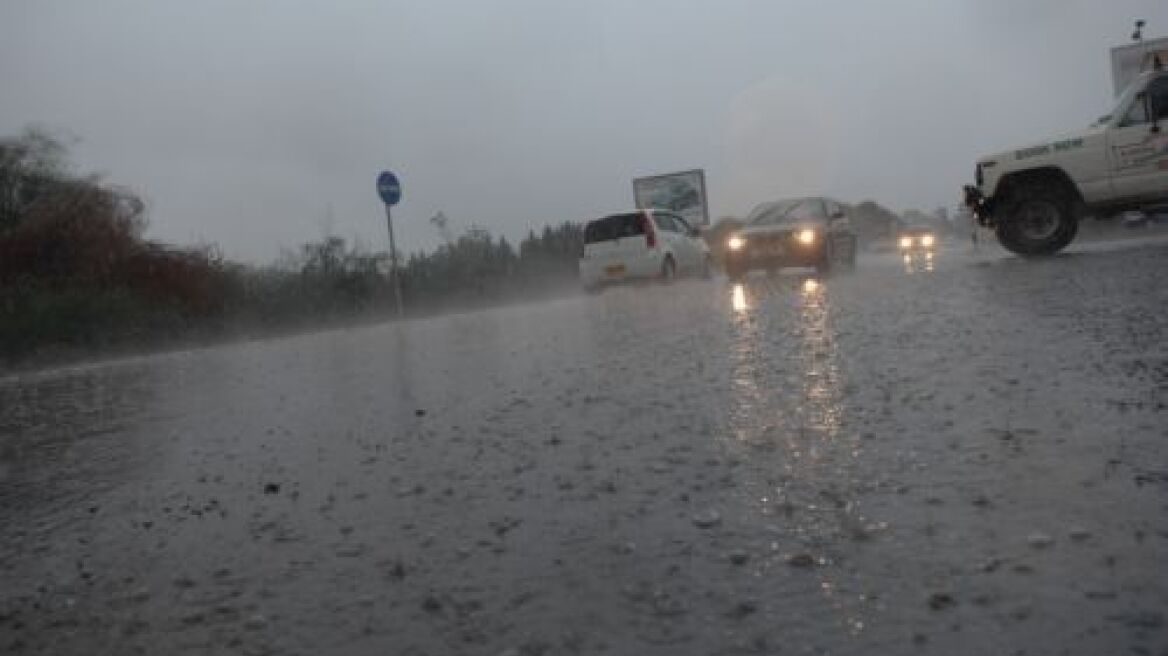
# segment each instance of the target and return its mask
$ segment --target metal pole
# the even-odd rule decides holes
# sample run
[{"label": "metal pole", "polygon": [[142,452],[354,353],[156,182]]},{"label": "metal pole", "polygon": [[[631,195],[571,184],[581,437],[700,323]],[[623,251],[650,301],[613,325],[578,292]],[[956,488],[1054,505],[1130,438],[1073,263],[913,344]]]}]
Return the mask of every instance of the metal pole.
[{"label": "metal pole", "polygon": [[395,244],[391,211],[391,206],[386,203],[387,220],[390,244],[391,272],[395,298],[397,315],[400,319],[403,315],[403,307],[399,274],[397,250]]}]

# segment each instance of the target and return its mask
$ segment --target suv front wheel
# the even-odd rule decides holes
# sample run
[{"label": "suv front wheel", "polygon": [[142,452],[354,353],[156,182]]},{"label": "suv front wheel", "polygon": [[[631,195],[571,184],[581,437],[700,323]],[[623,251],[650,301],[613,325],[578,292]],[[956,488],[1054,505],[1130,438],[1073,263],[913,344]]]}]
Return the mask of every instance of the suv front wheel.
[{"label": "suv front wheel", "polygon": [[996,229],[998,240],[1007,249],[1022,256],[1036,256],[1051,255],[1061,250],[1072,241],[1077,231],[1078,223],[1075,199],[1059,185],[1037,181],[1024,184],[1011,193],[1002,210]]}]

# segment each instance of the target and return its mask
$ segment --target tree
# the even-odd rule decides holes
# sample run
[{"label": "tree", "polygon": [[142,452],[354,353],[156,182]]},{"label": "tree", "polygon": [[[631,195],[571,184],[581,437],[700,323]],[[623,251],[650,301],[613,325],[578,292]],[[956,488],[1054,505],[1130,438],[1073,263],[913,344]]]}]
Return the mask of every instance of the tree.
[{"label": "tree", "polygon": [[28,129],[21,136],[0,139],[0,232],[14,228],[22,221],[33,204],[67,181],[64,164],[65,148],[59,141],[47,133],[34,129]]}]

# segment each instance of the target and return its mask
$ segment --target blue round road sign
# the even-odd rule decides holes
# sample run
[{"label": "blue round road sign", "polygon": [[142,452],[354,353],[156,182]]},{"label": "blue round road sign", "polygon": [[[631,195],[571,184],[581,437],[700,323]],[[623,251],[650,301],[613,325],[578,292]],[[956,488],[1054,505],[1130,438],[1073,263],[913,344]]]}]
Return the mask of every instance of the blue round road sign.
[{"label": "blue round road sign", "polygon": [[382,201],[387,205],[395,205],[401,200],[401,186],[395,175],[389,171],[382,171],[377,178],[377,191]]}]

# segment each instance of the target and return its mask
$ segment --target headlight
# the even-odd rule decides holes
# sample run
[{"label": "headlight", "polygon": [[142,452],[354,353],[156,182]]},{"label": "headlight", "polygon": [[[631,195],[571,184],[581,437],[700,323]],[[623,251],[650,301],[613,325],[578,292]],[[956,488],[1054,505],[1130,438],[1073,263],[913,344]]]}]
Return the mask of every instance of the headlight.
[{"label": "headlight", "polygon": [[746,242],[744,238],[733,236],[728,239],[727,243],[728,249],[734,251],[741,250],[745,246]]},{"label": "headlight", "polygon": [[798,241],[805,245],[809,245],[814,243],[816,239],[816,234],[814,230],[808,229],[803,229],[797,233],[797,237]]},{"label": "headlight", "polygon": [[921,237],[921,242],[922,246],[926,247],[931,247],[935,244],[935,239],[933,235],[925,235]]},{"label": "headlight", "polygon": [[913,243],[912,238],[906,236],[901,238],[899,244],[902,249],[908,249],[912,247]]}]

